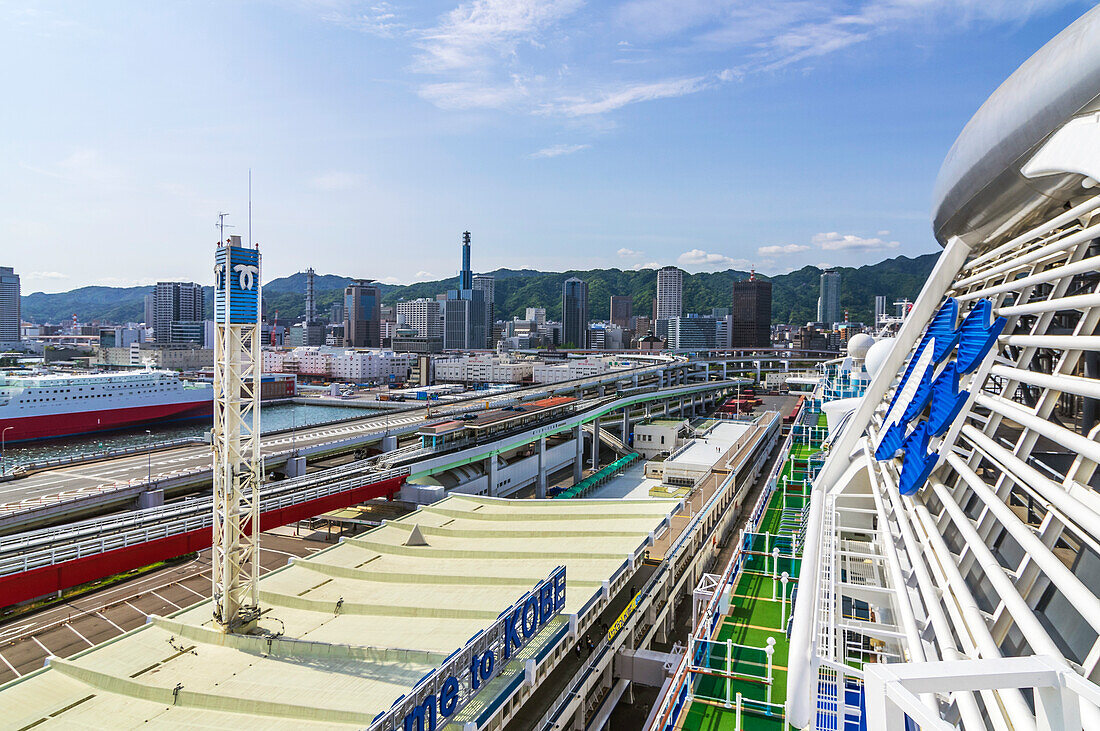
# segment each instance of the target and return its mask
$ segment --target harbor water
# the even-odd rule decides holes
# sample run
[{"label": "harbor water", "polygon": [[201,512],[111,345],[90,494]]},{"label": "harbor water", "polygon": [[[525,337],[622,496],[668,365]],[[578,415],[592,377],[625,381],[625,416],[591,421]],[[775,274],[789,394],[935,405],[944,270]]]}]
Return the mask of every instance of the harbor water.
[{"label": "harbor water", "polygon": [[[5,445],[3,462],[6,469],[23,464],[107,450],[128,448],[181,439],[202,437],[205,432],[211,429],[212,422],[208,419],[171,424],[149,425],[130,429],[50,440],[14,443]],[[363,418],[385,412],[377,410],[346,406],[286,403],[262,406],[261,427],[263,433],[339,421]]]}]

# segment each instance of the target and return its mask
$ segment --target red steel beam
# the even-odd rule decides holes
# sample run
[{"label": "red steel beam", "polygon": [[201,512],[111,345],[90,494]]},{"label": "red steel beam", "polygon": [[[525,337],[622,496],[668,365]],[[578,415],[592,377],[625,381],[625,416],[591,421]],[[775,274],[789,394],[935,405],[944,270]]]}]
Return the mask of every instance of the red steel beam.
[{"label": "red steel beam", "polygon": [[[212,545],[212,528],[208,527],[191,531],[27,571],[0,577],[0,605],[8,606],[117,574],[208,548]],[[404,475],[314,500],[266,512],[261,515],[261,530],[267,530],[334,510],[351,506],[365,500],[394,495],[405,481]]]}]

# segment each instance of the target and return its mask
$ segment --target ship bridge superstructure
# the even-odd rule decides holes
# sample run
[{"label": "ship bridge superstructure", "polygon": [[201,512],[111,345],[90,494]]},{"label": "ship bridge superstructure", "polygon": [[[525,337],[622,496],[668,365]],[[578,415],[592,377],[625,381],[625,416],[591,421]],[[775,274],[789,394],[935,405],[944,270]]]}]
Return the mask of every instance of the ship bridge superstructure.
[{"label": "ship bridge superstructure", "polygon": [[827,458],[812,487],[788,664],[787,721],[799,728],[841,728],[857,721],[869,728],[902,728],[907,717],[920,728],[1009,729],[1100,728],[1100,474],[1100,420],[1100,188],[1100,116],[1096,112],[1100,81],[1100,14],[1093,9],[1046,46],[997,90],[964,130],[941,171],[934,228],[945,249],[888,352],[873,365],[865,397],[849,413],[845,430],[831,438]]}]

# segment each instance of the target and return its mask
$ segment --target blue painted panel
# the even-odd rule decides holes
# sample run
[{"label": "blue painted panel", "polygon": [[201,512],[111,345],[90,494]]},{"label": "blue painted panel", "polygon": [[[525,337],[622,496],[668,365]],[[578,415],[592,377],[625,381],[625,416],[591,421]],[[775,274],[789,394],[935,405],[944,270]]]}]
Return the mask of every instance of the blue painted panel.
[{"label": "blue painted panel", "polygon": [[226,305],[227,285],[228,287],[228,324],[256,324],[259,320],[260,256],[258,250],[235,246],[222,246],[217,249],[215,255],[215,269],[214,316],[216,323],[227,324]]}]

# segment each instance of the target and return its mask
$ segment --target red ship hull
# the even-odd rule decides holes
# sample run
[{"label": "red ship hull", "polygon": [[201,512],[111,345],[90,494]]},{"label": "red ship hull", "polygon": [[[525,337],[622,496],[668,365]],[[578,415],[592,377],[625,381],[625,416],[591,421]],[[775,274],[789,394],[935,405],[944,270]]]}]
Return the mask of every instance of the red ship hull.
[{"label": "red ship hull", "polygon": [[109,410],[99,410],[62,414],[46,415],[0,420],[0,429],[12,428],[5,434],[6,443],[71,436],[114,430],[157,422],[168,422],[211,417],[213,412],[212,401],[147,406]]}]

